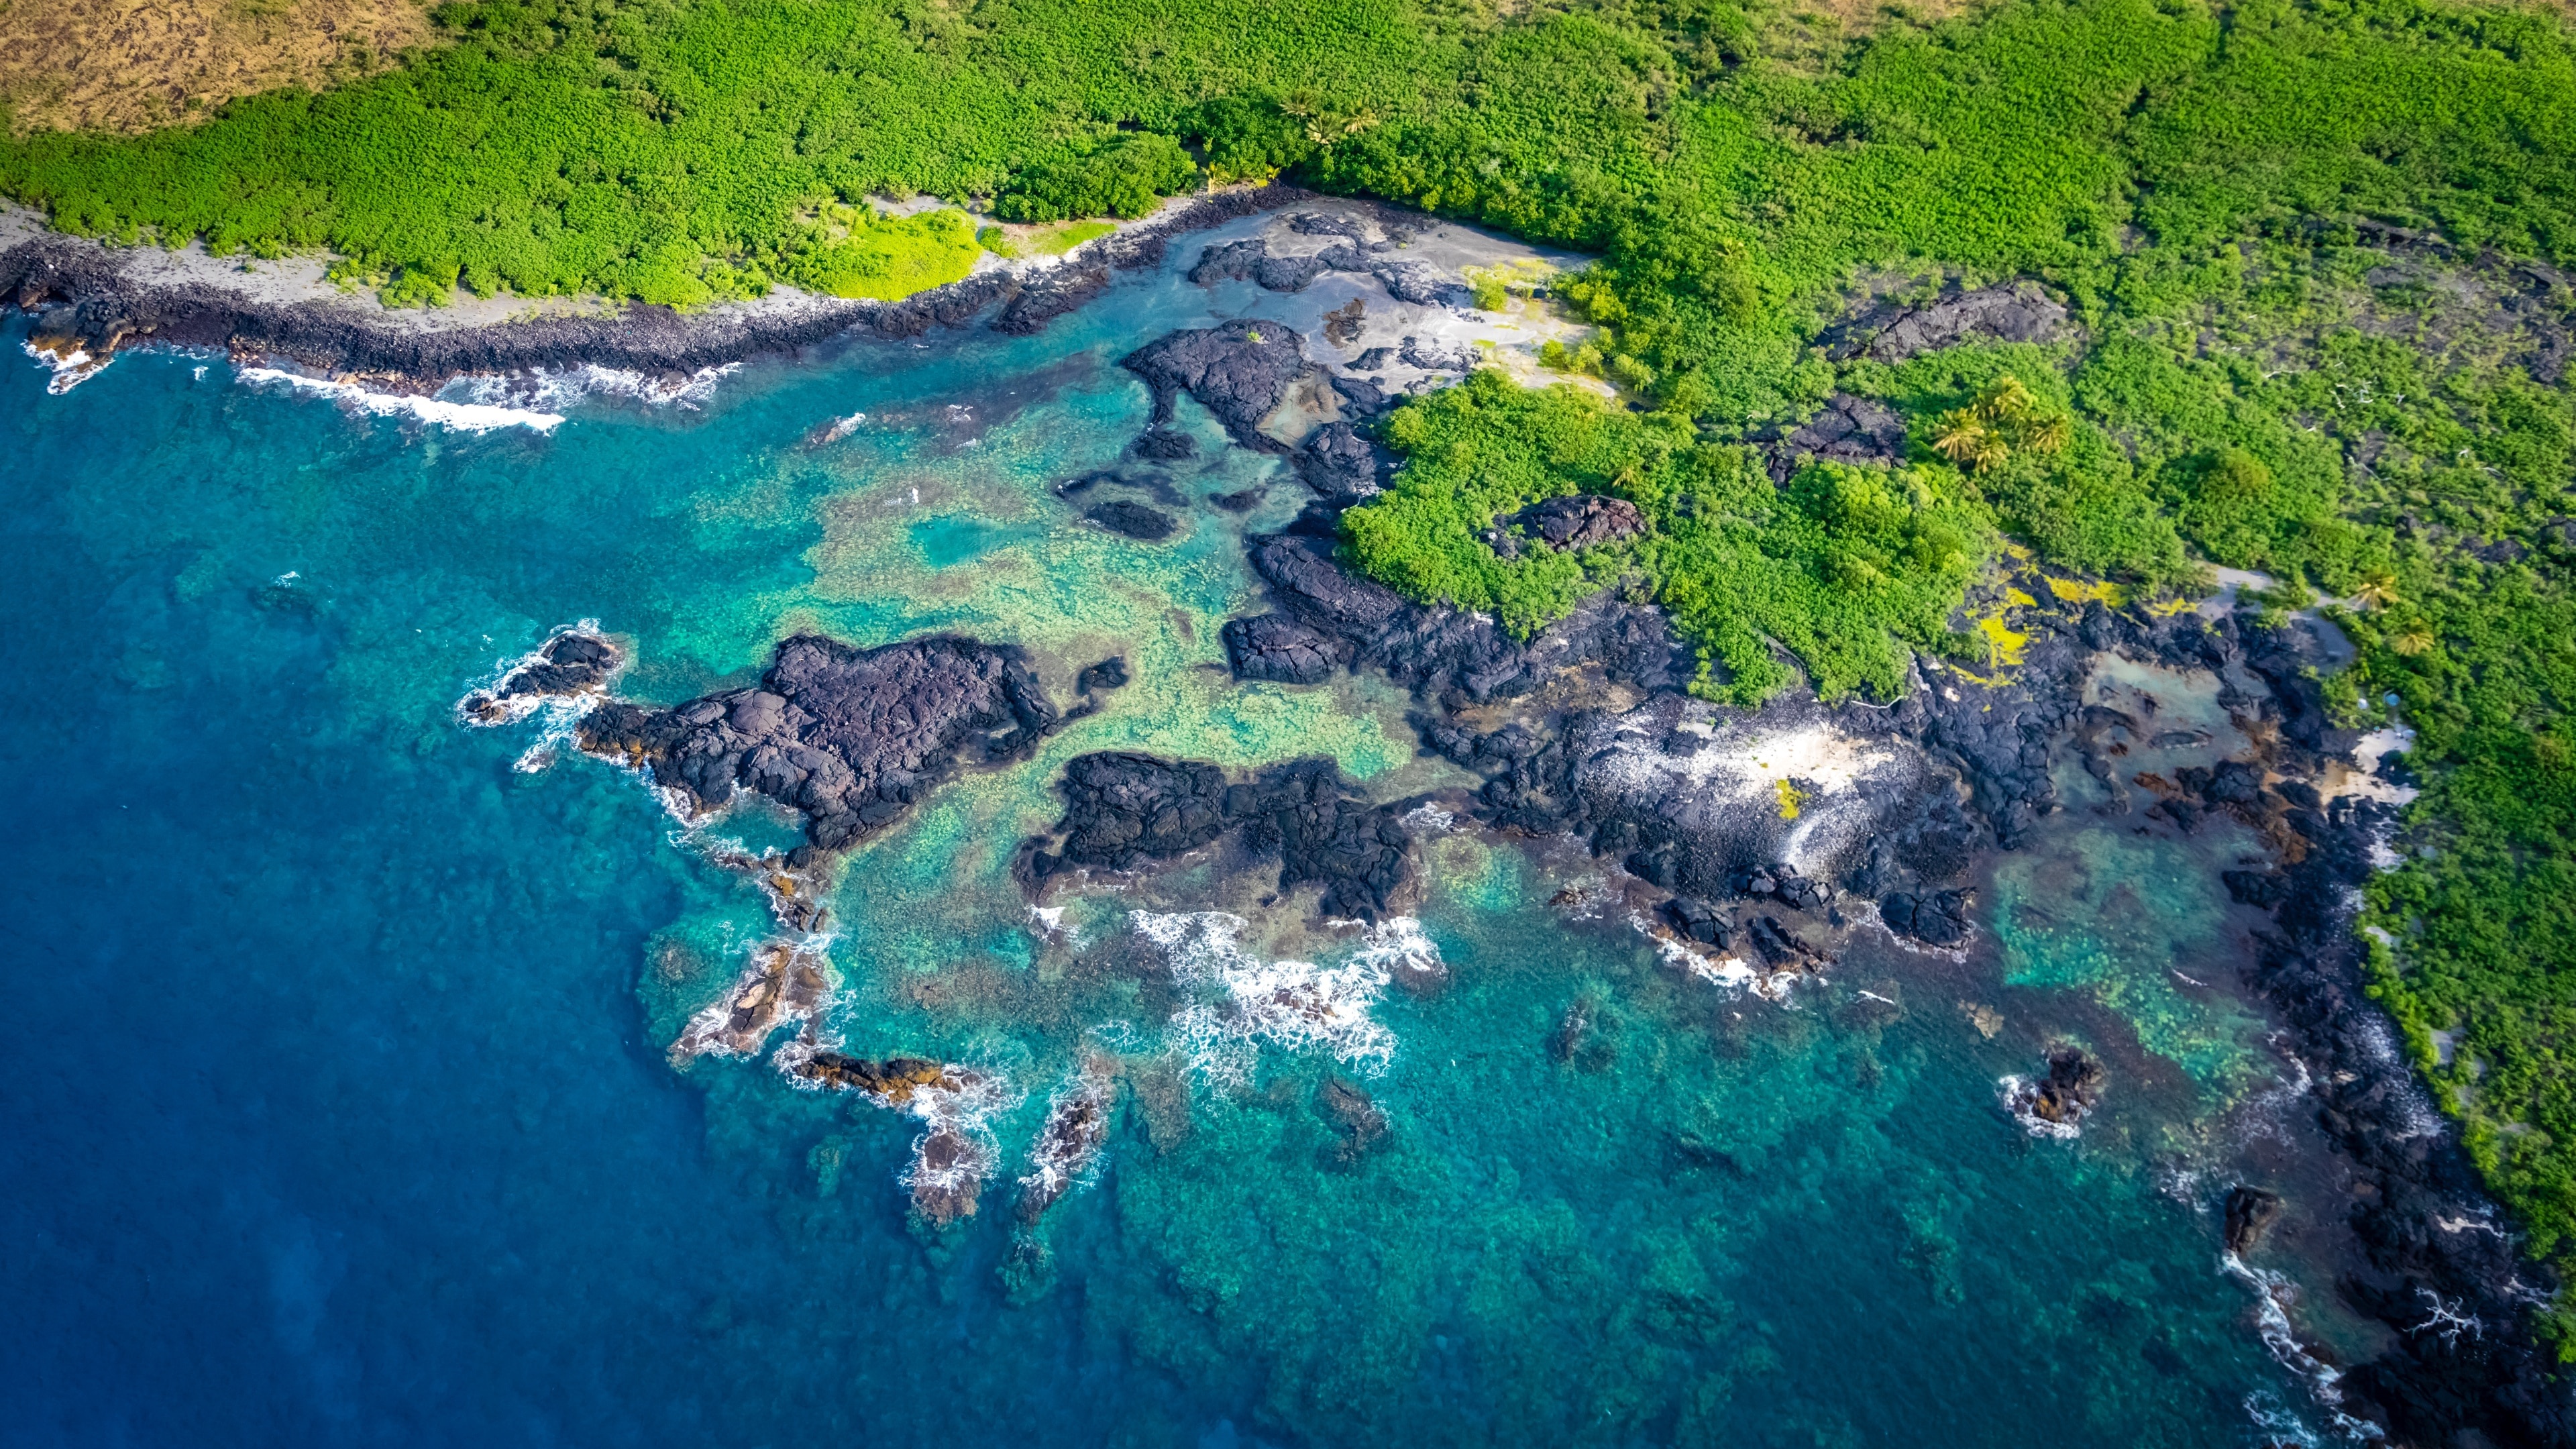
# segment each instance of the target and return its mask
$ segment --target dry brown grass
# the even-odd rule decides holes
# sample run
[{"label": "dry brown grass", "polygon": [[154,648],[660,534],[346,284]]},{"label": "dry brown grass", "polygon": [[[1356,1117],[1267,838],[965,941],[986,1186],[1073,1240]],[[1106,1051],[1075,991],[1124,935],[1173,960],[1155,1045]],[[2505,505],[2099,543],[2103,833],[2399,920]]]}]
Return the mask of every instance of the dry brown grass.
[{"label": "dry brown grass", "polygon": [[20,134],[40,129],[139,131],[187,120],[232,97],[292,85],[314,88],[391,65],[402,50],[430,40],[424,0],[0,0],[0,100],[8,106],[12,130]]}]

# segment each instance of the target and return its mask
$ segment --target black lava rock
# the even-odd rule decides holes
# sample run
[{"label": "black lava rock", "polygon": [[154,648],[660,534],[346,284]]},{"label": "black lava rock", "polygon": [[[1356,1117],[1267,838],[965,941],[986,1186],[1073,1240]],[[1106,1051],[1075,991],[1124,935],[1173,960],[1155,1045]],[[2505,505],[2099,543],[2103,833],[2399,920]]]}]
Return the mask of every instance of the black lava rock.
[{"label": "black lava rock", "polygon": [[1279,889],[1321,883],[1325,914],[1376,920],[1413,879],[1410,838],[1393,805],[1374,805],[1356,795],[1331,759],[1294,761],[1232,784],[1215,765],[1122,752],[1084,755],[1068,763],[1062,785],[1068,807],[1054,834],[1064,837],[1059,851],[1034,842],[1022,869],[1033,883],[1070,866],[1131,870],[1201,848],[1232,830],[1245,851],[1280,860]]},{"label": "black lava rock", "polygon": [[1129,669],[1123,657],[1113,657],[1083,668],[1077,676],[1077,690],[1084,694],[1113,690],[1124,687],[1130,682]]},{"label": "black lava rock", "polygon": [[1338,641],[1284,615],[1273,614],[1228,621],[1221,634],[1236,678],[1300,684],[1323,683],[1342,662],[1345,647]]},{"label": "black lava rock", "polygon": [[1186,392],[1214,414],[1238,443],[1259,452],[1282,452],[1284,446],[1258,432],[1258,424],[1281,403],[1290,386],[1309,366],[1300,336],[1292,329],[1274,322],[1231,322],[1215,328],[1176,331],[1122,358],[1121,365],[1142,378],[1154,394],[1154,428],[1167,427],[1178,395]]},{"label": "black lava rock", "polygon": [[1640,510],[1627,500],[1591,494],[1576,494],[1538,502],[1497,520],[1498,528],[1517,528],[1559,550],[1579,549],[1613,542],[1645,532],[1647,524]]},{"label": "black lava rock", "polygon": [[1892,932],[1937,946],[1953,946],[1969,935],[1968,894],[1965,890],[1947,890],[1923,895],[1899,891],[1884,896],[1879,903],[1880,916]]},{"label": "black lava rock", "polygon": [[615,700],[584,717],[577,734],[583,749],[650,769],[656,782],[682,791],[701,809],[728,804],[738,787],[755,791],[805,815],[810,843],[823,850],[843,850],[889,824],[962,762],[989,763],[1024,755],[1059,718],[1017,649],[944,635],[863,650],[807,634],[783,641],[759,687],[706,696],[662,712]]},{"label": "black lava rock", "polygon": [[1708,904],[1693,897],[1678,896],[1662,904],[1660,911],[1678,933],[1691,940],[1723,949],[1731,945],[1732,928],[1729,922]]}]

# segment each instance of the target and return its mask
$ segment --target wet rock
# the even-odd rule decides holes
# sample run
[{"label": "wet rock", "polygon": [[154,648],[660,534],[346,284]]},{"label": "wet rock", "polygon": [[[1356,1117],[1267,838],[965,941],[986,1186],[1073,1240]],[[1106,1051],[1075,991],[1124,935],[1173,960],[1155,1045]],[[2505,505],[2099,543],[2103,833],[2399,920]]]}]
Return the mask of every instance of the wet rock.
[{"label": "wet rock", "polygon": [[1339,1162],[1349,1164],[1391,1141],[1391,1129],[1387,1117],[1361,1085],[1337,1074],[1327,1074],[1316,1096],[1316,1108],[1342,1139],[1334,1154]]},{"label": "wet rock", "polygon": [[1973,339],[2039,343],[2056,339],[2069,314],[2034,282],[2025,280],[1953,294],[1920,308],[1885,303],[1823,335],[1830,355],[1838,362],[1863,357],[1890,363]]},{"label": "wet rock", "polygon": [[[1395,401],[1376,380],[1335,373],[1330,383],[1342,400],[1347,414],[1362,419],[1373,419],[1389,410]],[[1382,348],[1363,354],[1362,361],[1376,353],[1386,351]]]},{"label": "wet rock", "polygon": [[1226,280],[1241,281],[1250,279],[1254,266],[1268,254],[1265,241],[1255,238],[1210,246],[1203,249],[1199,260],[1186,275],[1193,284],[1207,285]]},{"label": "wet rock", "polygon": [[1946,890],[1922,895],[1906,892],[1890,892],[1879,901],[1881,919],[1894,933],[1937,946],[1953,946],[1964,940],[1970,932],[1967,890]]},{"label": "wet rock", "polygon": [[1353,218],[1313,212],[1293,214],[1288,220],[1289,229],[1302,235],[1331,236],[1362,243],[1366,240],[1366,228]]},{"label": "wet rock", "polygon": [[2049,1053],[2047,1074],[2032,1085],[2029,1112],[2040,1120],[2062,1126],[2072,1126],[2097,1105],[2106,1078],[2101,1066],[2074,1046],[2060,1046]]},{"label": "wet rock", "polygon": [[1079,693],[1090,694],[1122,688],[1131,681],[1125,658],[1115,656],[1084,668],[1077,676],[1076,687]]},{"label": "wet rock", "polygon": [[692,1017],[668,1053],[674,1066],[683,1066],[700,1055],[755,1056],[762,1050],[772,1032],[784,1025],[810,1020],[831,982],[823,955],[792,942],[773,941],[756,948],[750,964],[724,996]]},{"label": "wet rock", "polygon": [[946,1064],[930,1059],[901,1056],[873,1060],[820,1049],[791,1067],[791,1074],[820,1086],[866,1093],[891,1106],[908,1106],[916,1092],[944,1085],[953,1090],[962,1085]]},{"label": "wet rock", "polygon": [[1677,933],[1693,941],[1723,949],[1732,945],[1732,926],[1716,909],[1694,897],[1677,896],[1661,905],[1660,912]]},{"label": "wet rock", "polygon": [[1007,336],[1029,336],[1043,330],[1049,323],[1082,307],[1109,289],[1113,279],[1112,268],[1106,260],[1089,260],[1042,274],[1037,280],[1018,284],[1009,294],[990,328]]},{"label": "wet rock", "polygon": [[729,804],[738,788],[752,790],[806,816],[809,843],[823,851],[842,851],[885,827],[960,766],[1010,760],[1030,750],[1059,718],[1017,649],[943,635],[863,651],[816,635],[784,640],[759,687],[706,696],[664,711],[618,701],[602,704],[583,719],[576,735],[582,749],[645,770],[703,812]]},{"label": "wet rock", "polygon": [[2232,869],[2221,872],[2221,879],[2231,898],[2239,903],[2269,909],[2280,905],[2290,895],[2291,883],[2287,874],[2265,870]]},{"label": "wet rock", "polygon": [[1408,335],[1402,341],[1399,357],[1404,364],[1436,372],[1471,372],[1480,360],[1475,348],[1465,344],[1445,344]]},{"label": "wet rock", "polygon": [[1239,514],[1247,513],[1258,507],[1265,499],[1268,491],[1266,485],[1256,485],[1229,493],[1212,493],[1206,496],[1209,503],[1222,511]]},{"label": "wet rock", "polygon": [[1793,909],[1809,912],[1819,910],[1832,898],[1833,890],[1828,883],[1804,876],[1793,865],[1776,863],[1770,866],[1740,873],[1731,884],[1738,894],[1755,899],[1768,899]]},{"label": "wet rock", "polygon": [[1284,615],[1273,614],[1228,621],[1221,634],[1236,678],[1300,684],[1318,684],[1330,677],[1346,655],[1342,643]]},{"label": "wet rock", "polygon": [[614,647],[602,638],[575,629],[555,635],[530,658],[508,671],[493,687],[467,695],[458,708],[467,719],[477,724],[496,724],[519,718],[544,699],[573,697],[602,691],[623,664]]},{"label": "wet rock", "polygon": [[1354,631],[1371,635],[1407,609],[1404,599],[1379,584],[1350,577],[1335,563],[1329,542],[1290,535],[1268,535],[1252,541],[1249,549],[1253,566],[1289,610],[1312,626],[1338,634]]},{"label": "wet rock", "polygon": [[2224,1237],[2229,1252],[2241,1254],[2255,1247],[2283,1209],[2283,1199],[2275,1193],[2240,1183],[2230,1190],[2224,1208]]},{"label": "wet rock", "polygon": [[1178,528],[1177,521],[1169,515],[1147,505],[1130,500],[1118,500],[1085,510],[1084,517],[1115,533],[1143,541],[1159,541],[1170,537]]},{"label": "wet rock", "polygon": [[1021,1178],[1016,1214],[1022,1225],[1032,1225],[1088,1171],[1106,1145],[1112,1118],[1114,1080],[1107,1061],[1089,1063],[1075,1085],[1054,1101],[1031,1149],[1031,1171]]},{"label": "wet rock", "polygon": [[1775,916],[1764,915],[1751,919],[1746,932],[1756,952],[1767,965],[1776,970],[1791,969],[1816,970],[1833,964],[1830,957],[1790,933]]},{"label": "wet rock", "polygon": [[1578,494],[1538,502],[1497,520],[1498,527],[1519,530],[1560,550],[1574,550],[1610,543],[1646,532],[1646,521],[1635,505],[1626,500],[1591,494]]},{"label": "wet rock", "polygon": [[1377,346],[1366,350],[1350,364],[1354,372],[1365,373],[1378,372],[1398,361],[1397,349],[1390,346]]},{"label": "wet rock", "polygon": [[1154,397],[1154,428],[1168,426],[1177,396],[1186,392],[1218,418],[1238,444],[1262,452],[1281,452],[1282,446],[1259,432],[1258,424],[1280,405],[1290,385],[1309,368],[1301,337],[1292,329],[1274,322],[1239,321],[1212,328],[1174,332],[1127,355],[1120,364],[1145,381]]},{"label": "wet rock", "polygon": [[1121,752],[1081,755],[1067,764],[1060,786],[1067,808],[1057,830],[1066,836],[1060,859],[1067,866],[1131,870],[1149,861],[1168,859],[1211,843],[1226,827],[1224,773],[1214,765]]}]

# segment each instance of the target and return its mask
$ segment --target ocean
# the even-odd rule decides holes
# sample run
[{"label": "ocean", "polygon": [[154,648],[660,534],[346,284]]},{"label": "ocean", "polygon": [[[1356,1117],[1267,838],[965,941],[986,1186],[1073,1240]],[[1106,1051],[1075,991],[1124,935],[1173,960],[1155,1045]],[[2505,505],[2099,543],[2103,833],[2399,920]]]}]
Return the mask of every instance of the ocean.
[{"label": "ocean", "polygon": [[[1476,783],[1416,746],[1402,691],[1372,677],[1307,688],[1232,681],[1217,630],[1260,603],[1241,534],[1285,525],[1305,496],[1280,462],[1239,450],[1191,403],[1178,535],[1146,543],[1086,523],[1054,485],[1116,464],[1151,405],[1115,358],[1167,330],[1284,305],[1244,283],[1186,283],[1191,246],[1033,339],[970,332],[752,363],[669,396],[606,376],[456,390],[432,410],[264,377],[221,357],[135,352],[57,397],[35,364],[0,368],[10,828],[0,847],[14,993],[33,1012],[3,1069],[1,1439],[31,1445],[1119,1444],[2241,1444],[2309,1439],[2329,1422],[2310,1364],[2266,1346],[2272,1295],[2300,1304],[2305,1336],[2373,1348],[2331,1305],[2331,1263],[2282,1254],[2260,1282],[2224,1258],[2216,1206],[2248,1151],[2292,1169],[2317,1149],[2233,977],[2260,917],[2228,901],[2214,871],[2254,844],[2222,823],[2177,843],[2065,811],[1981,882],[1979,934],[1958,953],[1869,939],[1778,998],[1672,967],[1606,893],[1607,860],[1423,816],[1424,901],[1391,927],[1313,921],[1204,866],[1093,886],[1041,917],[1010,875],[1018,842],[1053,823],[1065,759],[1128,748],[1246,768],[1324,753],[1382,800]],[[901,1180],[920,1122],[850,1095],[799,1090],[767,1060],[668,1053],[772,927],[759,891],[710,855],[792,841],[793,824],[749,808],[693,829],[630,774],[547,742],[545,722],[469,729],[456,702],[562,627],[591,620],[633,657],[619,692],[661,705],[755,678],[779,638],[814,631],[866,646],[941,630],[1024,646],[1059,701],[1080,665],[1121,655],[1136,680],[1025,762],[949,783],[843,867],[821,1022],[853,1052],[967,1062],[1002,1085],[972,1125],[1000,1163],[976,1215],[942,1232],[911,1219]],[[1009,1201],[1048,1102],[1098,1059],[1123,1083],[1106,1150],[1033,1230]],[[2077,1136],[2016,1120],[2003,1097],[2065,1040],[2106,1062],[2112,1086]],[[1346,1010],[1320,1025],[1221,1009],[1281,979],[1330,980]],[[1384,1130],[1361,1144],[1328,1109],[1335,1081],[1366,1094]],[[1261,487],[1249,514],[1203,502]]]}]

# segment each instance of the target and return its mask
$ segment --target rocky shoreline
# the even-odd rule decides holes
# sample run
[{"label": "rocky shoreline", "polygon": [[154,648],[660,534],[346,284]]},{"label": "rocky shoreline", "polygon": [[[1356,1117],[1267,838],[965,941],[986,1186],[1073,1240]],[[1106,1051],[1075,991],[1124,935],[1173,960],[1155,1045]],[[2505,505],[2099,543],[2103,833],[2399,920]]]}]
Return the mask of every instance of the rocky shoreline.
[{"label": "rocky shoreline", "polygon": [[531,320],[440,325],[438,317],[374,316],[333,296],[290,301],[173,273],[145,276],[137,254],[78,237],[44,232],[0,250],[0,296],[31,318],[32,343],[66,365],[95,368],[121,348],[158,345],[288,361],[325,377],[360,378],[390,390],[427,393],[459,377],[593,366],[671,379],[765,355],[791,353],[849,335],[902,341],[938,328],[963,328],[990,313],[989,328],[1006,335],[1030,335],[1106,291],[1117,273],[1156,266],[1173,238],[1322,197],[1298,188],[1272,185],[1195,198],[1083,247],[1063,264],[1031,271],[989,270],[893,303],[806,296],[774,306],[721,306],[691,315],[637,301],[607,316],[542,315]]},{"label": "rocky shoreline", "polygon": [[[1678,969],[1770,994],[1827,965],[1848,932],[1881,927],[1928,947],[1953,947],[1972,930],[1971,878],[2063,807],[2052,766],[2077,763],[2139,827],[2186,833],[2216,814],[2251,827],[2275,863],[2223,872],[2229,894],[2273,919],[2246,979],[2307,1079],[2319,1129],[2351,1165],[2349,1206],[2302,1200],[2259,1182],[2232,1183],[2213,1252],[2249,1251],[2275,1222],[2351,1234],[2340,1298],[2390,1329],[2393,1347],[2363,1365],[2325,1370],[2316,1345],[2288,1341],[2327,1411],[2410,1444],[2576,1442],[2576,1406],[2535,1337],[2533,1313],[2555,1278],[2517,1253],[2455,1135],[2438,1120],[2365,987],[2352,911],[2395,816],[2368,791],[2327,794],[2319,785],[2356,774],[2356,735],[2331,726],[2316,677],[2334,652],[2313,624],[2268,628],[2235,613],[2154,615],[2084,598],[2030,611],[2020,659],[1988,676],[1922,660],[1904,697],[1885,707],[1784,697],[1753,711],[1713,706],[1685,692],[1697,662],[1658,610],[1604,594],[1525,643],[1482,616],[1417,605],[1341,569],[1334,549],[1341,509],[1378,491],[1391,465],[1366,428],[1394,400],[1372,382],[1310,357],[1296,330],[1242,321],[1157,338],[1124,360],[1155,394],[1155,418],[1130,451],[1146,464],[1173,460],[1170,406],[1186,391],[1243,447],[1284,457],[1314,498],[1289,528],[1244,539],[1269,604],[1224,626],[1226,656],[1236,678],[1316,685],[1342,671],[1373,670],[1411,691],[1420,746],[1483,778],[1473,795],[1438,800],[1508,836],[1581,840],[1609,866],[1619,901]],[[1066,722],[1008,646],[937,637],[862,652],[822,639],[789,640],[764,684],[656,712],[609,701],[582,719],[583,748],[641,766],[710,810],[743,787],[803,812],[810,828],[791,868],[860,843],[959,765],[1004,765]],[[1106,752],[1068,763],[1063,820],[1021,848],[1018,874],[1033,903],[1080,874],[1146,872],[1209,848],[1278,863],[1280,893],[1317,885],[1322,913],[1376,918],[1399,907],[1418,876],[1409,801],[1372,805],[1320,759],[1237,777],[1206,763]],[[2110,659],[2216,678],[2220,704],[2250,742],[2243,759],[2087,687]],[[1872,319],[1874,339],[1971,328],[2045,333],[2063,319],[2031,289],[1991,289]],[[1874,457],[1898,440],[1861,399],[1838,399],[1816,420],[1771,442],[1778,454]],[[2052,1125],[2071,1126],[2101,1090],[2096,1066],[2054,1059],[2034,1099]],[[597,690],[614,664],[576,646],[555,675],[528,674],[497,688]],[[1048,1130],[1068,1161],[1088,1160],[1105,1108],[1095,1101]],[[1282,438],[1275,419],[1301,387],[1334,394],[1333,418]],[[1616,509],[1567,508],[1523,523],[1573,533],[1626,527]],[[940,1181],[935,1223],[969,1213],[987,1163]],[[1237,245],[1200,263],[1257,274],[1271,254]],[[1110,660],[1082,672],[1084,693],[1125,683],[1124,667]],[[2135,768],[2156,749],[2198,754],[2165,775]],[[1040,1173],[1030,1221],[1062,1187]],[[1274,268],[1283,291],[1302,284],[1302,268]],[[1569,1016],[1562,1050],[1580,1051],[1581,1026]]]},{"label": "rocky shoreline", "polygon": [[[1782,698],[1754,712],[1707,706],[1682,692],[1693,662],[1657,611],[1604,595],[1523,645],[1480,616],[1417,605],[1342,570],[1333,552],[1340,509],[1374,492],[1390,461],[1357,428],[1389,401],[1343,387],[1344,416],[1295,449],[1254,433],[1308,366],[1295,341],[1238,324],[1161,338],[1127,359],[1163,399],[1187,390],[1249,445],[1288,455],[1316,499],[1288,532],[1246,538],[1272,609],[1230,621],[1223,636],[1236,677],[1313,684],[1341,670],[1373,669],[1414,691],[1422,746],[1486,778],[1467,810],[1488,827],[1530,837],[1580,836],[1629,878],[1628,893],[1687,962],[1713,976],[1741,941],[1754,980],[1809,968],[1861,917],[1931,946],[1954,945],[1969,929],[1965,881],[1978,861],[2023,845],[2040,819],[2061,808],[2050,765],[2070,753],[2124,811],[2186,833],[2213,813],[2238,817],[2268,844],[2274,867],[2222,872],[2230,896],[2273,916],[2246,980],[2309,1081],[2318,1127],[2351,1164],[2353,1203],[2339,1218],[2356,1250],[2338,1295],[2392,1331],[2392,1349],[2338,1374],[2300,1343],[2324,1406],[2355,1431],[2409,1444],[2576,1444],[2576,1400],[2534,1331],[2555,1274],[2517,1253],[2454,1131],[2437,1118],[2366,987],[2353,913],[2396,812],[2368,794],[2324,795],[2319,782],[2354,770],[2357,734],[2332,727],[2317,679],[2335,653],[2316,623],[2267,629],[2235,613],[2153,616],[2091,600],[2039,617],[2019,668],[1991,679],[1926,661],[1903,699],[1886,708]],[[2096,661],[2108,657],[2218,678],[2221,704],[2248,728],[2253,753],[2126,780],[2120,757],[2165,735],[2153,720],[2084,696]],[[2027,283],[1868,314],[1844,346],[1882,349],[1963,334],[2049,335],[2065,314]],[[1793,824],[1764,785],[1801,789],[1813,780],[1727,779],[1711,765],[1752,738],[1772,753],[1817,734],[1844,741],[1845,800]],[[1773,443],[1778,454],[1876,455],[1895,440],[1864,400],[1838,398],[1819,419]],[[2247,1248],[2282,1215],[2338,1226],[2333,1204],[2287,1202],[2257,1183],[2231,1189],[2222,1247]],[[1068,781],[1068,831],[1114,815]]]}]

